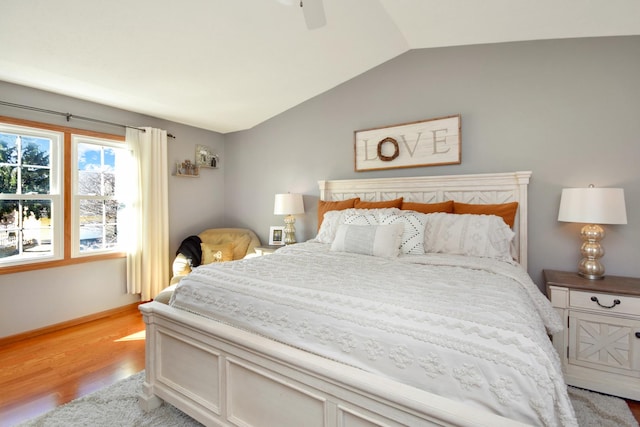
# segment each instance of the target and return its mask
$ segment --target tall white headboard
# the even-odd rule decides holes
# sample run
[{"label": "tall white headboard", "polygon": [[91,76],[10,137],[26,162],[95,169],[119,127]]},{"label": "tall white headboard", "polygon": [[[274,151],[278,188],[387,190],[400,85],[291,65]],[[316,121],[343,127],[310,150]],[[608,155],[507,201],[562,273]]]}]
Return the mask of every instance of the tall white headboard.
[{"label": "tall white headboard", "polygon": [[516,255],[518,262],[527,270],[527,191],[532,171],[519,171],[517,172],[438,176],[431,176],[340,180],[319,180],[320,198],[327,201],[337,201],[357,197],[364,201],[379,201],[390,200],[402,197],[408,202],[435,203],[450,200],[466,203],[483,204],[499,204],[517,201],[519,205],[514,224]]}]

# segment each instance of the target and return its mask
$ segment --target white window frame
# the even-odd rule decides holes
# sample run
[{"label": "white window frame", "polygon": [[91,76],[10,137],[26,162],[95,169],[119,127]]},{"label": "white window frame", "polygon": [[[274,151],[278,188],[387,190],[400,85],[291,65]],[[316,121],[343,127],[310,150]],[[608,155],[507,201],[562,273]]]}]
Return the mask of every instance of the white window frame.
[{"label": "white window frame", "polygon": [[51,140],[50,163],[50,183],[49,194],[10,194],[0,193],[0,200],[51,200],[51,206],[51,255],[38,254],[33,256],[25,255],[11,259],[0,259],[0,267],[23,265],[59,260],[64,258],[64,188],[62,181],[64,166],[62,153],[64,142],[64,133],[62,132],[0,122],[0,132],[40,138],[47,138]]},{"label": "white window frame", "polygon": [[[126,150],[125,144],[121,141],[82,135],[72,134],[71,139],[71,242],[71,257],[75,258],[88,257],[103,254],[117,253],[123,251],[124,242],[120,239],[118,245],[111,248],[99,249],[81,252],[80,243],[80,201],[93,199],[96,200],[119,200],[123,203],[122,195],[117,194],[113,196],[104,196],[98,195],[94,196],[78,195],[78,144],[84,143],[113,148],[120,150]],[[118,220],[118,228],[121,229],[121,216],[119,213]],[[126,164],[117,164],[121,169]],[[116,174],[125,172],[117,169]]]}]

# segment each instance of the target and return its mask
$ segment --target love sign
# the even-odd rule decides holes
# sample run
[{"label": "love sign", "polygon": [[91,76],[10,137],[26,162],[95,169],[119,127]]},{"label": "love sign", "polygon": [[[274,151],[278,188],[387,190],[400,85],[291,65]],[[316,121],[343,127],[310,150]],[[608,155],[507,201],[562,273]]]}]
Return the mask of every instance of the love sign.
[{"label": "love sign", "polygon": [[386,127],[355,131],[354,143],[355,157],[355,171],[363,171],[440,165],[461,164],[461,115],[444,117]]}]

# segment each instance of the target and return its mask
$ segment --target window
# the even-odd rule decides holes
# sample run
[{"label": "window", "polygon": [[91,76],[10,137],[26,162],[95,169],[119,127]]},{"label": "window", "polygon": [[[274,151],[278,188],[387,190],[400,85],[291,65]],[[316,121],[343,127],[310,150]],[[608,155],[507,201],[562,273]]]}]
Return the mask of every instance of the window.
[{"label": "window", "polygon": [[118,239],[118,224],[122,219],[120,214],[124,205],[122,198],[126,190],[126,170],[127,152],[122,143],[101,139],[74,135],[72,140],[74,164],[73,169],[73,233],[72,252],[74,256],[117,250],[120,245],[122,239]]},{"label": "window", "polygon": [[62,228],[62,200],[60,180],[61,159],[60,153],[63,137],[62,133],[0,123],[0,265],[10,265],[21,263],[62,258],[62,234],[55,233]]},{"label": "window", "polygon": [[118,232],[124,227],[123,203],[129,179],[126,174],[129,157],[122,137],[15,119],[0,117],[0,274],[74,263],[94,259],[104,259],[124,256]]}]

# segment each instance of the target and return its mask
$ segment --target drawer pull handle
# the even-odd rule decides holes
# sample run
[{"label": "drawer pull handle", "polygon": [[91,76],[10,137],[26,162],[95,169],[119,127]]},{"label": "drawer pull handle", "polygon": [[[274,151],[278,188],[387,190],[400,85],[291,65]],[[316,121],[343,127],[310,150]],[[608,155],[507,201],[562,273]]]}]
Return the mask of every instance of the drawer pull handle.
[{"label": "drawer pull handle", "polygon": [[636,338],[640,338],[640,332],[636,332],[635,334]]},{"label": "drawer pull handle", "polygon": [[607,308],[612,308],[621,303],[622,302],[618,299],[613,300],[613,304],[609,306],[601,304],[596,296],[592,296],[591,299],[591,301],[593,301],[597,303],[600,307]]}]

